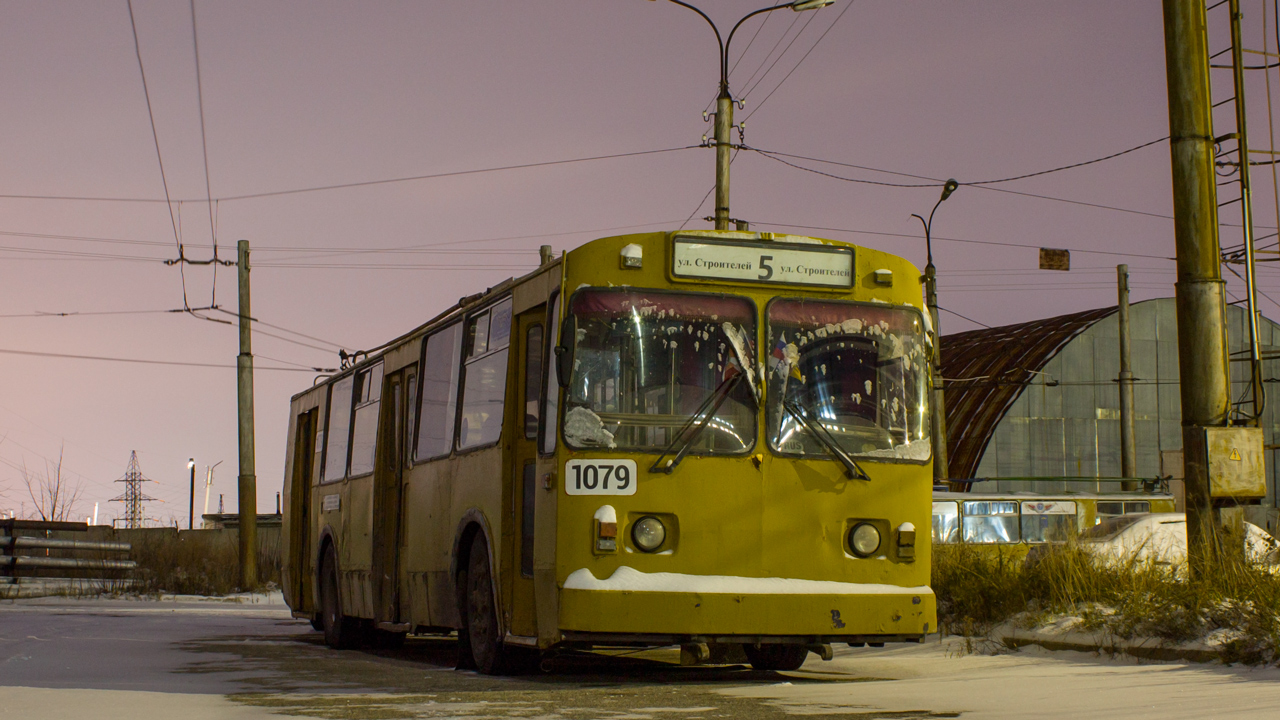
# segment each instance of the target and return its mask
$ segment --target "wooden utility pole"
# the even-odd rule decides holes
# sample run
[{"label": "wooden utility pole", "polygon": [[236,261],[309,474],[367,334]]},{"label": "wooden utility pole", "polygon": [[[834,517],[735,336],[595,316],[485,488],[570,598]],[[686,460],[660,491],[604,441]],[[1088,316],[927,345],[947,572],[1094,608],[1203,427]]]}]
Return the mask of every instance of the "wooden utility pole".
[{"label": "wooden utility pole", "polygon": [[257,542],[256,537],[256,485],[254,435],[253,368],[251,345],[251,325],[249,244],[246,239],[237,242],[238,256],[238,304],[240,351],[237,360],[238,427],[239,449],[239,469],[238,484],[240,585],[242,590],[253,590],[258,584],[256,561]]},{"label": "wooden utility pole", "polygon": [[1214,147],[1212,126],[1205,0],[1163,0],[1177,268],[1176,296],[1189,558],[1193,574],[1216,562],[1220,541],[1211,497],[1205,428],[1227,426],[1229,413],[1228,358],[1225,331],[1224,283],[1221,277]]},{"label": "wooden utility pole", "polygon": [[1136,444],[1135,440],[1133,374],[1131,370],[1131,339],[1128,265],[1117,265],[1119,346],[1120,350],[1119,393],[1121,452],[1121,477],[1127,479],[1121,483],[1122,490],[1137,490],[1137,482],[1129,479],[1136,477]]}]

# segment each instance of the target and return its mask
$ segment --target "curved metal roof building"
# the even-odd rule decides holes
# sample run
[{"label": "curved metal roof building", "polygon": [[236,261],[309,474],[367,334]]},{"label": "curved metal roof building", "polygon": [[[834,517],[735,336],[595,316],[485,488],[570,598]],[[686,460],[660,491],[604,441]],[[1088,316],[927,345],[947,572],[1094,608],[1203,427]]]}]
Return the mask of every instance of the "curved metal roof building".
[{"label": "curved metal roof building", "polygon": [[[1120,475],[1119,393],[1119,344],[1117,308],[1113,306],[1020,324],[948,335],[942,338],[942,371],[944,375],[950,475],[956,478],[1045,477],[1116,477]],[[1160,298],[1132,304],[1130,312],[1138,476],[1150,478],[1162,475],[1161,454],[1182,449],[1175,299]],[[1269,396],[1262,423],[1267,450],[1268,496],[1263,505],[1276,508],[1276,429],[1280,422],[1280,326],[1262,317],[1259,332],[1264,358],[1264,375]],[[1233,357],[1247,357],[1246,312],[1237,306],[1227,307],[1229,348]],[[1235,400],[1248,396],[1248,364],[1232,362],[1232,393]],[[1039,482],[1031,489],[1024,483],[997,484],[1000,489],[1057,492],[1068,489],[1063,483]],[[1071,490],[1089,489],[1073,483]]]}]

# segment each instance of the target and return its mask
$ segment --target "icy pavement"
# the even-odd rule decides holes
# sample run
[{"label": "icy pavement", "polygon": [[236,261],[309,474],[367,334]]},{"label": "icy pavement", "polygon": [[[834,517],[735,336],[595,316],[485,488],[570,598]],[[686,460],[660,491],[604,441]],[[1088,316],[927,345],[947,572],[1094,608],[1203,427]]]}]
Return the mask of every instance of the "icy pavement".
[{"label": "icy pavement", "polygon": [[181,718],[185,720],[302,717],[329,718],[608,718],[612,720],[820,717],[857,718],[1074,718],[1078,717],[1271,718],[1280,715],[1280,671],[1193,663],[1148,663],[1091,654],[1030,649],[1003,655],[970,654],[959,639],[877,649],[837,647],[835,660],[825,663],[814,657],[797,673],[758,673],[742,666],[680,668],[675,649],[614,656],[581,654],[555,659],[553,673],[495,679],[453,670],[454,646],[450,640],[412,639],[400,650],[330,651],[305,622],[291,619],[286,608],[265,595],[234,602],[179,597],[156,600],[82,600],[49,598],[0,603],[0,718]]}]

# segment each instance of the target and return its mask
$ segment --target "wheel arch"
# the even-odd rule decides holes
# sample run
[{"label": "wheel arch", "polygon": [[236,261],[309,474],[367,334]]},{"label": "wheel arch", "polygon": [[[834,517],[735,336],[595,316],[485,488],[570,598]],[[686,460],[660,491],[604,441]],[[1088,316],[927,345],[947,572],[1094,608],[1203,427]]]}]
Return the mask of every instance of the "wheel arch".
[{"label": "wheel arch", "polygon": [[506,626],[501,599],[501,577],[496,561],[496,552],[493,529],[483,511],[474,507],[467,510],[461,518],[455,531],[449,579],[453,584],[458,613],[460,629],[465,623],[465,589],[459,581],[469,562],[472,545],[477,535],[483,536],[486,541],[492,586],[494,608],[500,637],[506,634]]}]

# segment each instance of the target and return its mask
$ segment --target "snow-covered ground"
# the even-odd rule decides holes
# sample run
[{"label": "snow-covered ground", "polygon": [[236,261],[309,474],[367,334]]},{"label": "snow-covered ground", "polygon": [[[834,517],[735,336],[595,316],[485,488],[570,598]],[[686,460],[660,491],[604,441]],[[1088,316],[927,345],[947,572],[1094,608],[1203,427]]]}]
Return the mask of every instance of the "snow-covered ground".
[{"label": "snow-covered ground", "polygon": [[555,675],[494,679],[454,670],[452,640],[411,640],[402,650],[332,651],[322,646],[306,622],[290,619],[287,608],[261,595],[259,602],[232,602],[177,598],[158,600],[85,600],[49,598],[0,604],[0,717],[140,719],[157,717],[258,719],[279,717],[568,718],[652,719],[821,717],[910,718],[960,717],[965,718],[1275,718],[1280,707],[1280,670],[1185,662],[1155,663],[1076,652],[1053,652],[1032,648],[994,655],[970,652],[962,638],[872,649],[837,646],[835,659],[826,663],[812,655],[800,672],[759,674],[743,667],[677,667],[678,651],[666,650],[621,657],[579,656],[562,660]]}]

